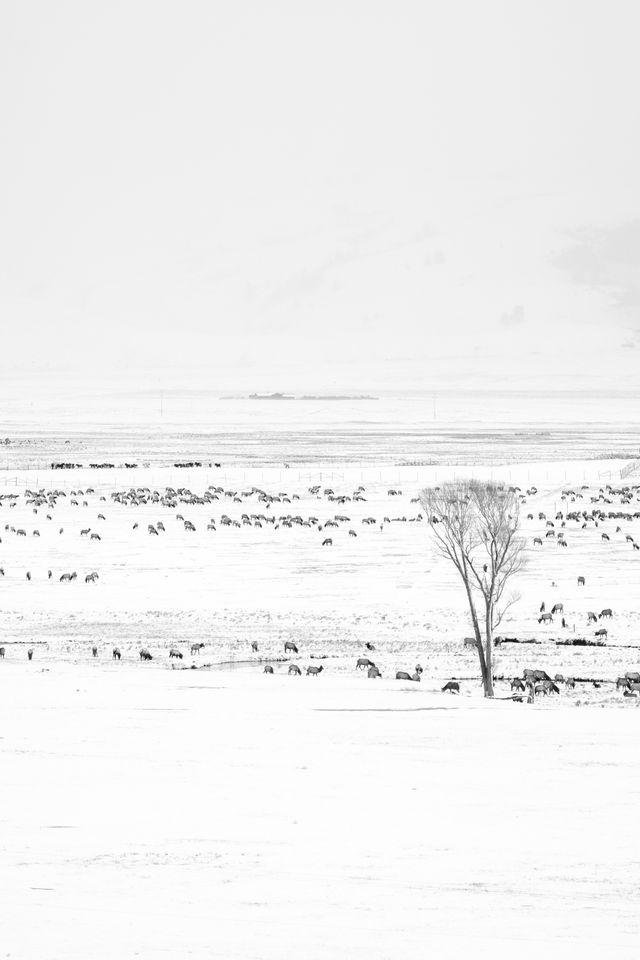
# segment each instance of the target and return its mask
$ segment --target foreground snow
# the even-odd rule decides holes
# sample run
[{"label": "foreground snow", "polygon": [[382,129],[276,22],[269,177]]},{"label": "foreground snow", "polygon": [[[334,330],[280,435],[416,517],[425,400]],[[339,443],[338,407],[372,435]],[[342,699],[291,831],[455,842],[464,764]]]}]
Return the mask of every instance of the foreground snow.
[{"label": "foreground snow", "polygon": [[20,661],[3,664],[0,709],[2,789],[0,883],[3,891],[2,956],[27,960],[161,958],[367,958],[499,956],[594,956],[636,944],[640,929],[637,899],[640,868],[636,813],[640,807],[640,710],[515,705],[429,693],[423,688],[353,677],[292,678],[238,673],[132,669],[129,665],[52,663],[47,671]]}]

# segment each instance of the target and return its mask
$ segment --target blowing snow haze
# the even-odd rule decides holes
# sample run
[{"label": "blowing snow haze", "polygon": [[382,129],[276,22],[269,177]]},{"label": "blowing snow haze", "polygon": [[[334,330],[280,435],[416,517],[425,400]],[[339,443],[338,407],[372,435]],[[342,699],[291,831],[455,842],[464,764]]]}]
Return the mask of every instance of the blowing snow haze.
[{"label": "blowing snow haze", "polygon": [[222,389],[391,389],[465,385],[632,388],[640,352],[640,209],[637,39],[640,16],[634,2],[451,2],[245,2],[23,2],[4,0],[0,14],[0,307],[4,347],[0,370],[27,385],[70,371],[96,381],[116,377],[128,383],[215,384]]}]

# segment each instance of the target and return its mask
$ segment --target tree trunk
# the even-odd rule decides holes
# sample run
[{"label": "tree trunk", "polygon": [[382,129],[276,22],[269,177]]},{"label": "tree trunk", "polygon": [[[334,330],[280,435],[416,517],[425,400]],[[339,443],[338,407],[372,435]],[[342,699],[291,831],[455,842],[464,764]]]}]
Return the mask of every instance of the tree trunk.
[{"label": "tree trunk", "polygon": [[482,642],[482,637],[479,625],[477,613],[471,592],[470,586],[467,579],[463,575],[463,580],[467,594],[472,622],[480,664],[481,676],[485,696],[493,696],[493,689],[491,668],[488,667]]},{"label": "tree trunk", "polygon": [[494,697],[493,682],[493,609],[491,602],[487,606],[485,625],[486,638],[485,645],[486,679],[484,692],[486,697]]}]

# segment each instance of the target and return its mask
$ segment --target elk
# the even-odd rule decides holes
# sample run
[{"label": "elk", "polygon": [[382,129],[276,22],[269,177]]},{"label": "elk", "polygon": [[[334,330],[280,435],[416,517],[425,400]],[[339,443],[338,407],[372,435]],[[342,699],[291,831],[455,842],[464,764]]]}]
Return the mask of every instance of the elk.
[{"label": "elk", "polygon": [[357,658],[356,669],[367,669],[371,667],[375,667],[375,663],[367,658],[365,657]]},{"label": "elk", "polygon": [[420,673],[415,673],[412,675],[405,671],[396,671],[396,680],[400,680],[420,682]]}]

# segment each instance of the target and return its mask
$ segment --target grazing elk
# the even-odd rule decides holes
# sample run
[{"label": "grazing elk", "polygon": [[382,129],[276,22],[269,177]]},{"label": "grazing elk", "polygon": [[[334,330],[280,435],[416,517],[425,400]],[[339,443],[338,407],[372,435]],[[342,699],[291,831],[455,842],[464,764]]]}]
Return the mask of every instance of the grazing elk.
[{"label": "grazing elk", "polygon": [[453,680],[446,682],[441,691],[442,692],[448,691],[451,694],[455,693],[459,695],[460,689],[460,685],[458,681]]},{"label": "grazing elk", "polygon": [[251,651],[255,653],[259,652],[258,651],[258,644],[256,641],[252,641],[251,644]]},{"label": "grazing elk", "polygon": [[585,584],[585,577],[583,576],[579,576],[577,579],[578,586],[584,586]]},{"label": "grazing elk", "polygon": [[551,613],[542,613],[538,619],[538,624],[542,623],[553,622],[553,617]]},{"label": "grazing elk", "polygon": [[307,676],[318,676],[323,669],[322,665],[318,666],[307,666],[306,672]]},{"label": "grazing elk", "polygon": [[169,658],[183,659],[183,655],[180,651],[175,648],[171,647],[169,651]]},{"label": "grazing elk", "polygon": [[139,653],[140,661],[149,661],[153,659],[152,655],[146,648],[142,648]]},{"label": "grazing elk", "polygon": [[356,669],[367,669],[371,667],[375,667],[375,663],[365,657],[357,658]]},{"label": "grazing elk", "polygon": [[290,641],[286,641],[284,644],[284,650],[285,654],[290,652],[291,653],[298,654],[299,652],[298,648],[294,642]]},{"label": "grazing elk", "polygon": [[288,670],[288,675],[296,675],[301,676],[302,672],[299,666],[295,664],[290,664]]},{"label": "grazing elk", "polygon": [[112,658],[115,660],[121,660],[121,652],[119,648],[118,647],[114,647],[112,651]]},{"label": "grazing elk", "polygon": [[265,674],[274,674],[274,670],[272,666],[270,665],[265,665],[263,672]]},{"label": "grazing elk", "polygon": [[377,666],[371,664],[367,671],[367,675],[369,679],[382,677],[381,673]]},{"label": "grazing elk", "polygon": [[529,681],[533,681],[534,683],[551,680],[550,676],[544,670],[536,669],[525,669],[523,672],[523,679],[525,682]]}]

